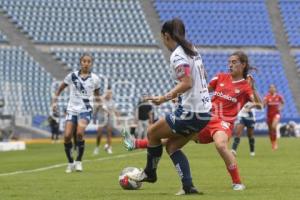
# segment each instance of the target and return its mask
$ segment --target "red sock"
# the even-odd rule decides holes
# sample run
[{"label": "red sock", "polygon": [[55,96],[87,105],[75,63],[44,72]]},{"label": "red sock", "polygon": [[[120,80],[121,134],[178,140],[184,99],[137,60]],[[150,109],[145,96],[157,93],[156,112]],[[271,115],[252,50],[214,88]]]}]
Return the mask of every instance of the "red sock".
[{"label": "red sock", "polygon": [[233,184],[240,184],[241,182],[239,174],[238,168],[236,164],[234,164],[227,166],[227,169],[232,179]]},{"label": "red sock", "polygon": [[138,149],[143,149],[147,148],[148,144],[148,139],[136,139],[135,142],[135,148]]},{"label": "red sock", "polygon": [[274,131],[270,132],[269,131],[269,136],[272,143],[276,142],[277,137],[276,136],[276,132],[272,132]]}]

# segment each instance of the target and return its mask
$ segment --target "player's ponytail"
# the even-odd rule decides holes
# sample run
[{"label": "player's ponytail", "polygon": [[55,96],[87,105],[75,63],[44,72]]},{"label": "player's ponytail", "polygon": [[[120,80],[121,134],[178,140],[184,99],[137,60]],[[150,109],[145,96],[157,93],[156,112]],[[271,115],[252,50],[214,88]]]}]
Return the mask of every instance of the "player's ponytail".
[{"label": "player's ponytail", "polygon": [[242,51],[237,51],[233,53],[232,52],[231,56],[236,56],[238,57],[240,62],[243,64],[245,64],[245,67],[243,71],[243,78],[246,79],[248,75],[249,71],[253,70],[258,71],[256,67],[254,67],[250,66],[249,61],[247,54]]},{"label": "player's ponytail", "polygon": [[162,34],[169,33],[172,39],[178,43],[183,49],[186,54],[192,57],[197,55],[197,52],[193,49],[193,45],[185,39],[185,28],[184,24],[181,19],[175,18],[174,19],[167,21],[163,24],[161,31]]}]

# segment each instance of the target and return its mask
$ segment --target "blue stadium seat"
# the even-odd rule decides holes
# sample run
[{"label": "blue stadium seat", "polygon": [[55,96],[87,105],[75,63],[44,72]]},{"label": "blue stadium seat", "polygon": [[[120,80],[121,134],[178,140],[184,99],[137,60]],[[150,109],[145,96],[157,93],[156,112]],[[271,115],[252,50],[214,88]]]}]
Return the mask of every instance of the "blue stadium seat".
[{"label": "blue stadium seat", "polygon": [[300,30],[299,32],[300,26],[300,12],[299,14],[300,6],[300,1],[294,0],[279,0],[279,5],[285,30],[287,34],[288,38],[288,41],[291,47],[300,47]]},{"label": "blue stadium seat", "polygon": [[[68,44],[72,43],[97,44],[102,44],[141,45],[156,45],[155,41],[140,4],[139,0],[126,0],[104,1],[88,0],[79,0],[75,1],[71,0],[60,1],[54,0],[25,0],[13,0],[15,1],[0,0],[0,8],[5,11],[23,32],[28,34],[36,43],[64,43]],[[0,41],[1,43],[1,34]]]},{"label": "blue stadium seat", "polygon": [[0,79],[0,89],[2,92],[3,96],[5,96],[7,112],[11,114],[24,114],[28,115],[41,114],[48,115],[51,98],[51,92],[50,90],[53,79],[49,73],[45,71],[43,67],[33,60],[22,48],[18,47],[0,47],[0,68],[1,72]]},{"label": "blue stadium seat", "polygon": [[214,46],[266,46],[270,47],[275,46],[275,41],[266,7],[264,0],[256,0],[246,1],[242,0],[226,1],[209,1],[205,0],[201,1],[192,1],[178,0],[174,1],[170,0],[156,0],[154,5],[162,22],[175,17],[181,18],[185,23],[187,27],[187,34],[189,39],[194,43],[199,45]]}]

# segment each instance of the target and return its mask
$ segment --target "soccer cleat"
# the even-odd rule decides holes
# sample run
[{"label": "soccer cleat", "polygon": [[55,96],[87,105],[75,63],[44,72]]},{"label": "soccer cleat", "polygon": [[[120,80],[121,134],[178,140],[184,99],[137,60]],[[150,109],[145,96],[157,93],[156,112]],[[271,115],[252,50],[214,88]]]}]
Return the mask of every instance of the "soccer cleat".
[{"label": "soccer cleat", "polygon": [[188,188],[183,188],[175,194],[176,196],[183,195],[202,195],[203,193],[204,192],[200,192],[193,186]]},{"label": "soccer cleat", "polygon": [[74,163],[68,163],[67,167],[65,171],[66,173],[70,173],[74,171],[75,167]]},{"label": "soccer cleat", "polygon": [[112,151],[112,147],[108,147],[106,150],[108,154],[112,154],[113,152]]},{"label": "soccer cleat", "polygon": [[123,137],[123,141],[125,148],[129,151],[131,151],[135,149],[135,140],[134,138],[127,130],[123,129],[121,133]]},{"label": "soccer cleat", "polygon": [[250,152],[250,156],[254,157],[255,156],[255,152]]},{"label": "soccer cleat", "polygon": [[80,161],[75,161],[75,170],[78,172],[82,172],[83,171],[82,162]]},{"label": "soccer cleat", "polygon": [[246,188],[244,184],[233,184],[232,186],[233,190],[238,191],[246,190],[244,189]]},{"label": "soccer cleat", "polygon": [[98,155],[99,153],[99,147],[95,147],[94,152],[93,150],[93,155]]},{"label": "soccer cleat", "polygon": [[237,156],[237,152],[236,151],[232,149],[231,151],[234,156],[236,157]]},{"label": "soccer cleat", "polygon": [[144,170],[140,170],[140,172],[138,173],[133,173],[135,174],[129,173],[127,174],[129,178],[135,181],[140,182],[146,182],[153,183],[157,181],[157,177],[155,172],[152,176],[148,176],[145,172]]}]

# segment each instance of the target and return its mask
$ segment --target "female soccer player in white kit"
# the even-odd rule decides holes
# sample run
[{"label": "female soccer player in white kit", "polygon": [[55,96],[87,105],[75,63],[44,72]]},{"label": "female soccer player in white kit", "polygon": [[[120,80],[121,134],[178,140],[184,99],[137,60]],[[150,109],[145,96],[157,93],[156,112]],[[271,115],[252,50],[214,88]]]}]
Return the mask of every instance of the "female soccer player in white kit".
[{"label": "female soccer player in white kit", "polygon": [[[64,137],[64,143],[65,151],[68,161],[68,165],[65,173],[70,173],[75,170],[78,171],[82,171],[82,158],[84,151],[85,143],[84,138],[84,134],[85,130],[91,119],[92,110],[93,96],[95,96],[96,101],[100,101],[100,81],[99,77],[95,74],[90,72],[93,60],[91,55],[85,54],[80,58],[80,63],[81,67],[80,70],[75,71],[68,74],[56,92],[52,102],[52,106],[53,110],[57,110],[57,101],[59,96],[64,89],[69,86],[70,88],[70,96],[68,104]],[[77,144],[73,144],[77,146],[77,157],[75,163],[72,154],[72,134],[77,126]]]},{"label": "female soccer player in white kit", "polygon": [[[211,117],[209,112],[211,108],[211,103],[205,77],[205,72],[201,57],[194,46],[185,39],[185,28],[183,22],[179,19],[166,21],[162,27],[161,34],[164,44],[172,53],[170,58],[171,72],[176,85],[168,92],[162,96],[147,97],[146,100],[151,100],[154,104],[159,105],[176,97],[180,98],[175,113],[169,113],[165,118],[161,119],[153,124],[148,128],[147,134],[149,141],[147,159],[147,163],[145,169],[139,174],[132,175],[132,179],[137,181],[152,182],[156,182],[157,178],[156,172],[157,166],[163,152],[161,138],[169,138],[167,151],[181,178],[184,194],[191,194],[198,193],[197,189],[193,185],[188,161],[185,155],[180,149],[197,133],[207,125]],[[177,149],[172,149],[173,144]]]}]

